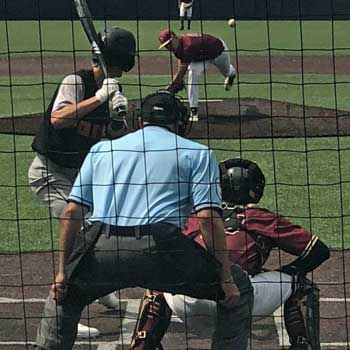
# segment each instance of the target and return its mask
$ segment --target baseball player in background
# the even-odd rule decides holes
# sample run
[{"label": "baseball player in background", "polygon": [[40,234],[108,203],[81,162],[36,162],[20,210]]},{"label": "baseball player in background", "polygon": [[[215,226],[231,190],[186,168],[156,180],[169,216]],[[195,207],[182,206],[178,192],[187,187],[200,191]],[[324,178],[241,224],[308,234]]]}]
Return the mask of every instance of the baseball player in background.
[{"label": "baseball player in background", "polygon": [[[329,258],[329,249],[319,238],[307,232],[304,228],[293,223],[273,212],[256,206],[263,194],[265,179],[261,169],[253,162],[243,159],[234,158],[219,163],[221,178],[221,183],[224,213],[223,218],[225,227],[227,248],[232,263],[238,264],[249,273],[254,290],[253,321],[272,314],[279,307],[284,303],[284,314],[285,324],[291,344],[290,349],[297,350],[308,350],[309,341],[303,316],[300,307],[300,301],[304,296],[302,287],[298,285],[307,273],[312,271]],[[149,350],[162,349],[160,342],[169,324],[172,311],[189,327],[199,330],[212,325],[216,311],[216,306],[214,302],[147,290],[142,302],[131,346],[133,350]],[[273,271],[264,271],[264,265],[274,247],[297,257],[294,261]],[[197,242],[200,246],[205,246],[196,218],[191,217],[185,227],[184,234]],[[315,309],[316,315],[320,311]]]},{"label": "baseball player in background", "polygon": [[[54,94],[49,105],[46,113],[32,144],[32,148],[37,154],[29,169],[28,175],[31,189],[50,211],[50,216],[59,219],[67,203],[67,199],[82,162],[92,146],[99,141],[103,136],[116,137],[124,132],[125,126],[120,111],[125,112],[127,108],[127,100],[120,91],[120,86],[117,80],[105,77],[97,58],[93,55],[91,68],[78,71],[65,77]],[[104,57],[108,68],[109,76],[119,77],[134,66],[134,58],[136,50],[135,38],[131,32],[119,28],[115,28],[99,34]],[[94,337],[98,335],[98,330],[78,324],[78,337]],[[118,303],[116,296],[112,293],[103,297],[99,301],[106,306],[112,308],[116,307]],[[113,109],[111,121],[109,108]]]},{"label": "baseball player in background", "polygon": [[181,24],[180,29],[180,30],[184,30],[184,22],[186,18],[187,20],[187,29],[190,30],[191,26],[191,22],[193,10],[193,4],[194,0],[178,0],[179,15]]},{"label": "baseball player in background", "polygon": [[168,29],[160,30],[159,37],[160,44],[159,48],[165,48],[174,53],[178,60],[178,64],[177,71],[170,85],[166,86],[166,90],[176,93],[184,87],[183,79],[188,69],[188,98],[191,111],[191,121],[198,121],[198,106],[200,77],[209,64],[215,65],[225,78],[224,85],[225,90],[229,91],[232,87],[236,75],[236,71],[230,61],[230,56],[226,44],[220,39],[210,35],[198,33],[194,34],[186,34],[178,37],[173,30]]}]

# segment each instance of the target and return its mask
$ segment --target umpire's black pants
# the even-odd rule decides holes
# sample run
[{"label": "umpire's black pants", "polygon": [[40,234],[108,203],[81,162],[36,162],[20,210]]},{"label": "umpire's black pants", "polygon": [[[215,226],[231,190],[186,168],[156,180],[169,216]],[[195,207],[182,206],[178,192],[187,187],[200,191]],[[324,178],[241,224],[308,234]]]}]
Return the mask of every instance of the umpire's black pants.
[{"label": "umpire's black pants", "polygon": [[[44,309],[44,316],[40,323],[37,334],[36,345],[41,348],[67,350],[72,348],[76,337],[77,325],[84,307],[96,299],[116,290],[133,287],[140,287],[218,301],[224,297],[223,292],[220,286],[217,271],[218,265],[215,259],[205,250],[192,240],[183,236],[179,228],[169,224],[160,223],[151,225],[151,235],[145,235],[138,238],[112,235],[108,237],[102,233],[104,229],[102,223],[96,223],[78,234],[72,256],[67,267],[67,272],[69,276],[68,293],[62,305],[56,305],[55,301],[49,296]],[[212,341],[212,349],[219,350],[245,350],[250,332],[252,302],[252,289],[248,276],[237,266],[232,266],[232,274],[241,294],[240,302],[233,308],[227,308],[217,303],[217,319]]]}]

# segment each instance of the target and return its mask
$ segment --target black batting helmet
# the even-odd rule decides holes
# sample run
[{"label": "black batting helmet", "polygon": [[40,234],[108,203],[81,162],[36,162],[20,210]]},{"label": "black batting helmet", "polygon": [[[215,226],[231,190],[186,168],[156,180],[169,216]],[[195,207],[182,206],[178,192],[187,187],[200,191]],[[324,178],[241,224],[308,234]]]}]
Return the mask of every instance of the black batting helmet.
[{"label": "black batting helmet", "polygon": [[223,161],[219,163],[222,194],[222,200],[232,205],[245,205],[251,203],[258,203],[260,200],[263,194],[265,183],[265,178],[263,173],[257,164],[249,160],[237,158],[234,158]]},{"label": "black batting helmet", "polygon": [[[106,62],[107,66],[115,66],[120,67],[123,71],[127,72],[132,69],[135,63],[136,47],[136,41],[134,35],[130,32],[124,29],[118,28],[112,28],[98,33],[99,38],[100,42],[100,47],[104,58]],[[93,60],[96,61],[96,57],[93,57]]]},{"label": "black batting helmet", "polygon": [[169,92],[164,90],[149,95],[145,97],[141,104],[141,115],[143,120],[152,124],[161,125],[176,125],[179,134],[184,135],[187,127],[189,116],[187,107],[183,103],[180,98]]}]

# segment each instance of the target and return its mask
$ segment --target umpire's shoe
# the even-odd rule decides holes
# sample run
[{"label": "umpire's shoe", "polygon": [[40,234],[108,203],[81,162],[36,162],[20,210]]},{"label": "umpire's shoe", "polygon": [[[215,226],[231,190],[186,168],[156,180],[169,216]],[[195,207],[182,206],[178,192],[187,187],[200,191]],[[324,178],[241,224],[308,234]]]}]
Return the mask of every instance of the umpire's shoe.
[{"label": "umpire's shoe", "polygon": [[117,298],[115,294],[115,293],[111,293],[107,295],[98,299],[98,302],[106,307],[110,309],[114,309],[119,307],[120,303]]},{"label": "umpire's shoe", "polygon": [[305,337],[301,336],[297,336],[295,337],[290,337],[290,341],[291,345],[288,349],[289,350],[306,350],[310,349],[308,341]]},{"label": "umpire's shoe", "polygon": [[225,81],[224,82],[224,87],[226,91],[230,91],[234,82],[234,80],[236,76],[236,74],[234,74],[231,76],[226,77]]}]

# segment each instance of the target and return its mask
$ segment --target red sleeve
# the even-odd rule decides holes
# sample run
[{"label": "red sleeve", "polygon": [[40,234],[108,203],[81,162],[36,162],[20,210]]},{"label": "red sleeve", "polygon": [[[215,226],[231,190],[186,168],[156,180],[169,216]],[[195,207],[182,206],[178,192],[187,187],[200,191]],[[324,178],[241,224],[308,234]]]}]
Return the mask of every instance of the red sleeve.
[{"label": "red sleeve", "polygon": [[190,235],[191,234],[200,230],[199,221],[197,217],[193,216],[191,216],[186,223],[183,230],[183,234],[186,236]]},{"label": "red sleeve", "polygon": [[[191,216],[185,225],[183,230],[183,234],[186,236],[188,236],[196,232],[198,232],[200,231],[199,220],[197,217],[193,216]],[[194,239],[196,243],[197,243],[206,249],[206,246],[203,238],[201,234],[198,234]]]},{"label": "red sleeve", "polygon": [[275,244],[275,246],[288,253],[294,255],[300,255],[307,247],[312,240],[312,235],[302,227],[292,223],[284,217],[278,215],[266,209],[257,208],[246,209],[244,216],[245,216],[244,223],[248,230],[249,231],[254,231],[272,239]]}]

